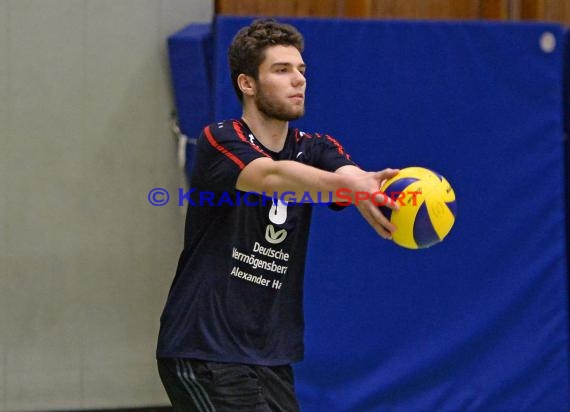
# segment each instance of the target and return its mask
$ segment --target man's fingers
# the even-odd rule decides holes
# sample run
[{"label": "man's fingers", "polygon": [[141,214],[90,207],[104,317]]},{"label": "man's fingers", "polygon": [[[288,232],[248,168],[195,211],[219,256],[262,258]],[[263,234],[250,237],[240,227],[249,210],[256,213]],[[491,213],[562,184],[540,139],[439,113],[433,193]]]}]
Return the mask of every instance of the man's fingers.
[{"label": "man's fingers", "polygon": [[386,193],[378,191],[374,195],[374,199],[372,199],[373,203],[377,206],[384,206],[397,211],[400,207],[397,201],[396,201]]},{"label": "man's fingers", "polygon": [[376,206],[372,204],[372,207],[368,207],[364,206],[358,208],[365,219],[383,239],[391,239],[392,235],[391,233],[395,231],[396,227],[384,216]]},{"label": "man's fingers", "polygon": [[360,192],[355,192],[354,203],[357,207],[362,215],[378,234],[385,239],[392,239],[392,234],[397,228],[393,225],[379,209],[383,206],[395,211],[399,210],[398,200],[379,190],[385,182],[395,176],[399,173],[399,169],[394,169],[388,168],[381,171],[368,173],[364,176],[367,180],[361,181],[369,187],[377,188],[373,191],[367,190]]},{"label": "man's fingers", "polygon": [[383,184],[386,180],[390,179],[395,176],[399,173],[399,169],[394,169],[388,168],[381,171],[376,172],[376,175],[379,181]]},{"label": "man's fingers", "polygon": [[391,234],[397,230],[396,226],[386,218],[386,216],[377,208],[371,209],[371,213],[379,226],[388,233],[388,234],[391,239]]}]

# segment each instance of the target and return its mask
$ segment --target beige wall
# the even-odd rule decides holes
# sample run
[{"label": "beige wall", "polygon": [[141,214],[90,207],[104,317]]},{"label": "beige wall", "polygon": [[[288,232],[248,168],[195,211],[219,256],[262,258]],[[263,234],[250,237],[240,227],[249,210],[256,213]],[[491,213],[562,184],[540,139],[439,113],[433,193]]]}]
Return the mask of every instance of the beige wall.
[{"label": "beige wall", "polygon": [[176,148],[169,129],[169,117],[172,107],[165,37],[191,22],[208,22],[212,18],[213,2],[209,0],[0,0],[0,411],[96,408],[167,404],[155,370],[154,351],[160,313],[182,246],[183,214],[175,204],[154,208],[146,201],[149,189],[159,186],[176,191],[183,178],[176,164]]}]

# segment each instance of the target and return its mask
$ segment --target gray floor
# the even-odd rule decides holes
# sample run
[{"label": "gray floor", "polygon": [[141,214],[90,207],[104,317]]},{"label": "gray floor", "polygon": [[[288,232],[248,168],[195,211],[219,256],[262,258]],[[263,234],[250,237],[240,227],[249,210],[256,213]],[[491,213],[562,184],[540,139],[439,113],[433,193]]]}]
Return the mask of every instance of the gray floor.
[{"label": "gray floor", "polygon": [[149,407],[145,408],[140,408],[118,409],[104,409],[82,410],[78,410],[74,411],[68,410],[62,411],[64,410],[60,410],[44,411],[47,412],[168,412],[172,411],[172,407]]}]

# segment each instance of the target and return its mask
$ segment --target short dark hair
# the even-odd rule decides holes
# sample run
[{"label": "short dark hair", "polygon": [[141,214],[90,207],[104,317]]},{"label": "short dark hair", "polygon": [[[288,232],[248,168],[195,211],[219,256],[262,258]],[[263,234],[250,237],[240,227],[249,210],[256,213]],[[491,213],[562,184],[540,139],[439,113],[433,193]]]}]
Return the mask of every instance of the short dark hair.
[{"label": "short dark hair", "polygon": [[242,28],[235,36],[229,48],[228,55],[232,84],[239,100],[243,103],[243,95],[237,83],[237,78],[241,73],[251,76],[257,80],[259,72],[259,68],[265,56],[265,49],[271,46],[280,45],[293,46],[302,52],[304,48],[304,39],[300,32],[294,27],[288,24],[280,23],[273,19],[261,19],[255,21],[248,26]]}]

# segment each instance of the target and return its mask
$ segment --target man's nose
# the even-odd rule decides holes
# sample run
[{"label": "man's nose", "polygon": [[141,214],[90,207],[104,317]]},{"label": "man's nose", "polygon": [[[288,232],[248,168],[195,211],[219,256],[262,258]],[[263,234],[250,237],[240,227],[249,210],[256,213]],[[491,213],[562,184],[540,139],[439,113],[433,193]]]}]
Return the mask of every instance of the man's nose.
[{"label": "man's nose", "polygon": [[293,85],[296,86],[300,86],[305,84],[306,83],[306,79],[303,73],[299,71],[296,71],[295,74],[293,81]]}]

